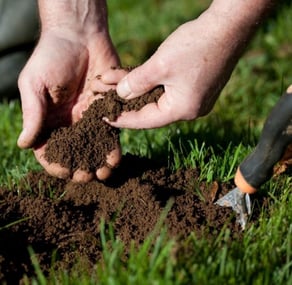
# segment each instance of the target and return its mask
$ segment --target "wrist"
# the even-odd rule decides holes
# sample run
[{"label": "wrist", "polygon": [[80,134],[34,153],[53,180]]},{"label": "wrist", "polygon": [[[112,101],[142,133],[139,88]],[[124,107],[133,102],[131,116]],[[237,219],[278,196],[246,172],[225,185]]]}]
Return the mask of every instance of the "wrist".
[{"label": "wrist", "polygon": [[234,28],[238,30],[243,34],[248,33],[252,30],[256,29],[269,12],[276,4],[276,0],[214,0],[207,11],[215,16],[219,18],[227,24],[231,30]]},{"label": "wrist", "polygon": [[265,18],[270,10],[275,4],[275,0],[214,0],[208,9],[202,15],[207,23],[206,26],[209,26],[217,44],[222,47],[236,58],[240,56],[261,23]]},{"label": "wrist", "polygon": [[78,36],[84,39],[99,36],[108,36],[107,12],[105,0],[84,0],[80,1],[76,0],[38,0],[39,6],[39,11],[41,23],[41,33],[53,32],[65,37],[73,35],[74,37]]}]

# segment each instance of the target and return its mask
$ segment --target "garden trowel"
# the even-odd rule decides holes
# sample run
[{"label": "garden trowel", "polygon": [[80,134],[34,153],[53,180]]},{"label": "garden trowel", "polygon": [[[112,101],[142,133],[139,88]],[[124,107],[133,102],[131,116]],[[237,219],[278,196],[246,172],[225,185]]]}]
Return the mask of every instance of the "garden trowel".
[{"label": "garden trowel", "polygon": [[232,207],[238,216],[237,221],[241,226],[242,229],[244,229],[248,220],[248,216],[251,212],[250,194],[255,193],[260,186],[271,178],[273,174],[273,167],[283,156],[288,145],[292,143],[292,85],[291,85],[272,110],[265,123],[259,141],[254,150],[239,166],[235,175],[235,179],[234,181],[237,187],[215,202],[215,204],[222,206]]}]

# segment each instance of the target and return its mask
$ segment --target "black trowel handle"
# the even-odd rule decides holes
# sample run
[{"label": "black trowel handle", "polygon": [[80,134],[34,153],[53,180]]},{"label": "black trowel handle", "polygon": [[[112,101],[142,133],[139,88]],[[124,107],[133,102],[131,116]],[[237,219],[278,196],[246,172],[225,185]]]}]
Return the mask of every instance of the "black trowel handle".
[{"label": "black trowel handle", "polygon": [[253,193],[265,182],[270,179],[273,173],[273,167],[282,157],[287,147],[292,141],[292,93],[285,93],[280,99],[273,109],[265,122],[260,139],[255,149],[240,165],[235,176],[235,184],[242,192],[249,193]]}]

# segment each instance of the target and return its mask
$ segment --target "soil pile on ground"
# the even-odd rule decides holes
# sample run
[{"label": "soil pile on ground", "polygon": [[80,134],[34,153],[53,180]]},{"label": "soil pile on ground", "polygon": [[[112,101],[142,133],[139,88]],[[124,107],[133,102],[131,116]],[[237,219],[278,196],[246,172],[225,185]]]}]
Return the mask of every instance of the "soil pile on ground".
[{"label": "soil pile on ground", "polygon": [[[7,280],[9,285],[16,283],[22,278],[23,274],[32,275],[34,271],[28,252],[28,247],[32,248],[38,259],[42,270],[47,273],[54,259],[55,269],[63,268],[69,270],[77,260],[86,263],[91,269],[102,257],[102,248],[100,236],[100,222],[104,219],[106,232],[111,224],[115,235],[125,244],[125,255],[129,247],[130,243],[134,241],[138,247],[152,231],[160,220],[162,213],[167,213],[162,225],[167,227],[169,236],[178,239],[184,239],[193,231],[199,236],[217,235],[226,223],[230,223],[229,227],[234,235],[241,232],[235,221],[235,214],[229,208],[220,208],[213,204],[214,194],[211,187],[203,183],[198,184],[199,174],[197,170],[187,169],[172,173],[165,167],[157,165],[153,161],[129,155],[123,157],[121,166],[106,183],[95,181],[84,184],[78,184],[50,177],[45,172],[31,173],[24,178],[23,185],[12,190],[0,189],[0,225],[1,229],[0,234],[0,281]],[[226,193],[228,186],[219,186],[218,192]]]},{"label": "soil pile on ground", "polygon": [[[124,155],[119,168],[115,170],[112,177],[105,182],[74,183],[68,180],[62,180],[48,176],[45,172],[29,173],[18,186],[13,189],[0,188],[0,283],[6,280],[8,284],[15,284],[26,274],[30,277],[34,271],[27,248],[32,248],[37,257],[42,270],[48,274],[53,259],[54,269],[71,269],[76,260],[84,262],[91,269],[102,257],[102,247],[100,235],[100,225],[103,219],[105,223],[105,232],[112,225],[114,233],[125,245],[125,257],[132,241],[139,246],[152,231],[160,220],[162,213],[167,212],[162,224],[167,227],[168,236],[178,239],[184,239],[193,231],[199,236],[217,235],[224,225],[229,222],[232,234],[240,234],[240,228],[235,222],[235,215],[232,210],[214,205],[214,200],[231,189],[233,185],[224,185],[199,183],[199,169],[181,169],[174,172],[154,161],[131,155]],[[103,165],[106,155],[115,147],[119,137],[119,132],[102,121],[102,117],[106,116],[113,120],[121,111],[139,109],[149,102],[156,102],[163,91],[159,88],[145,96],[141,96],[139,100],[123,101],[112,91],[108,92],[103,99],[94,102],[79,122],[70,127],[57,130],[51,135],[46,154],[49,161],[58,162],[67,167],[91,170]]]}]

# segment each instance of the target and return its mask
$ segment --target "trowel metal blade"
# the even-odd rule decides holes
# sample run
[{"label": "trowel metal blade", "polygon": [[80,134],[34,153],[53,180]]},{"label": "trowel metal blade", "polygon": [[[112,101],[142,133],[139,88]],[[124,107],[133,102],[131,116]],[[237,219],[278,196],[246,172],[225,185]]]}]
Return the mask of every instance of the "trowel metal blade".
[{"label": "trowel metal blade", "polygon": [[239,215],[237,220],[240,225],[241,225],[242,229],[244,229],[246,225],[248,216],[249,215],[251,214],[251,203],[249,194],[243,193],[240,189],[236,187],[231,191],[221,198],[214,203],[218,205],[225,207],[230,207]]}]

